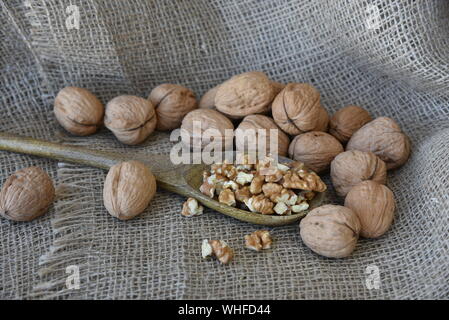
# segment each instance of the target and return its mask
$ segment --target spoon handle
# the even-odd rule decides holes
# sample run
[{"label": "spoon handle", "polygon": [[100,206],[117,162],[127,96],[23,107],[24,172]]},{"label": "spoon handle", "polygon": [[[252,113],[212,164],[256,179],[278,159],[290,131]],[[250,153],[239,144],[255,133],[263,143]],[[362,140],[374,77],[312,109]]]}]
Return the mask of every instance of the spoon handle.
[{"label": "spoon handle", "polygon": [[66,162],[74,163],[104,169],[109,169],[110,167],[123,160],[123,156],[117,153],[105,152],[106,151],[93,150],[77,146],[65,145],[37,139],[0,132],[0,150],[37,156],[56,160]]}]

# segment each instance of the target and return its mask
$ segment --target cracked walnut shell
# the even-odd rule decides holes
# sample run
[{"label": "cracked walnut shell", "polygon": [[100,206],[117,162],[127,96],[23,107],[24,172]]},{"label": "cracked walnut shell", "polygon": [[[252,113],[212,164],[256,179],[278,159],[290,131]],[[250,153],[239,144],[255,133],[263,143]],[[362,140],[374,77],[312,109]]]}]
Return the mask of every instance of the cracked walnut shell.
[{"label": "cracked walnut shell", "polygon": [[185,115],[191,111],[198,108],[198,103],[194,92],[187,88],[180,85],[172,84],[162,84],[152,90],[149,99],[156,108],[157,121],[157,125],[156,129],[160,131],[167,131],[179,128]]},{"label": "cracked walnut shell", "polygon": [[387,187],[373,181],[365,181],[352,188],[348,194],[345,201],[345,206],[353,210],[357,215],[361,223],[361,236],[368,238],[377,238],[386,233],[392,224],[394,218],[395,206],[395,201],[393,192]]},{"label": "cracked walnut shell", "polygon": [[354,150],[352,151],[348,151],[340,154],[331,162],[331,173],[330,173],[333,185],[336,191],[339,196],[346,196],[349,191],[355,186],[361,182],[367,180],[371,180],[382,184],[386,184],[387,178],[387,171],[385,163],[373,153]]},{"label": "cracked walnut shell", "polygon": [[16,172],[6,180],[0,192],[0,215],[8,219],[15,221],[31,221],[43,215],[52,203],[55,197],[55,189],[52,180],[45,171],[38,167],[29,167]]},{"label": "cracked walnut shell", "polygon": [[300,235],[305,244],[313,251],[323,256],[331,258],[341,258],[349,256],[354,250],[358,239],[361,226],[357,215],[350,209],[342,206],[332,205],[325,205],[311,211],[300,223]]},{"label": "cracked walnut shell", "polygon": [[297,135],[311,131],[326,131],[329,123],[329,115],[320,102],[320,93],[311,85],[303,83],[290,83],[279,93],[273,102],[272,107],[272,114],[275,122],[282,130],[291,135]]},{"label": "cracked walnut shell", "polygon": [[358,150],[367,152],[369,151],[375,154],[386,163],[388,170],[397,168],[405,164],[409,157],[411,152],[410,141],[407,135],[403,133],[399,125],[392,119],[385,117],[380,117],[370,122],[364,126],[354,134],[348,143],[347,150]]},{"label": "cracked walnut shell", "polygon": [[102,125],[104,113],[104,107],[100,100],[88,90],[82,88],[72,87],[66,87],[59,92],[55,99],[54,108],[54,113],[58,121],[62,127],[74,135],[85,136],[95,133]]},{"label": "cracked walnut shell", "polygon": [[144,164],[138,161],[129,161],[116,164],[109,169],[104,185],[103,196],[104,204],[108,212],[113,216],[121,220],[128,220],[133,218],[142,213],[148,206],[156,193],[156,179],[148,167]]},{"label": "cracked walnut shell", "polygon": [[[245,117],[238,127],[235,132],[236,146],[237,151],[243,152],[247,153],[251,151],[258,151],[264,145],[267,155],[272,155],[277,153],[280,156],[286,157],[288,152],[290,141],[289,137],[278,127],[272,118],[262,115],[250,115]],[[278,139],[273,142],[277,145],[277,149],[271,151],[270,144],[271,143],[270,135],[273,131],[277,133]],[[261,145],[259,145],[259,139],[261,139]]]},{"label": "cracked walnut shell", "polygon": [[309,132],[298,136],[293,140],[289,148],[289,154],[292,159],[303,162],[307,167],[316,172],[320,173],[327,170],[334,159],[340,153],[344,152],[344,148],[338,140],[329,134],[322,132]]},{"label": "cracked walnut shell", "polygon": [[157,120],[155,110],[153,104],[148,100],[135,96],[117,96],[106,105],[105,120],[105,124],[108,129],[111,130],[118,140],[125,144],[134,145],[141,143],[155,130]]},{"label": "cracked walnut shell", "polygon": [[245,237],[245,244],[246,248],[253,250],[258,252],[262,250],[270,249],[272,244],[272,239],[270,234],[269,231],[265,230],[260,230],[252,233],[253,234],[247,235]]},{"label": "cracked walnut shell", "polygon": [[232,118],[239,119],[243,118],[249,115],[265,113],[269,111],[269,107],[275,96],[276,92],[275,88],[272,83],[264,73],[260,72],[247,72],[233,77],[222,84],[216,93],[215,100],[215,105],[218,111]]},{"label": "cracked walnut shell", "polygon": [[373,120],[368,111],[360,107],[356,106],[348,106],[337,111],[331,119],[329,125],[329,133],[339,140],[342,143],[347,143],[354,133],[366,124]]},{"label": "cracked walnut shell", "polygon": [[234,126],[229,119],[219,112],[211,109],[198,109],[192,111],[186,115],[182,122],[181,128],[182,132],[181,134],[182,142],[186,147],[192,147],[204,149],[207,145],[209,148],[213,148],[217,151],[228,150],[233,147]]}]

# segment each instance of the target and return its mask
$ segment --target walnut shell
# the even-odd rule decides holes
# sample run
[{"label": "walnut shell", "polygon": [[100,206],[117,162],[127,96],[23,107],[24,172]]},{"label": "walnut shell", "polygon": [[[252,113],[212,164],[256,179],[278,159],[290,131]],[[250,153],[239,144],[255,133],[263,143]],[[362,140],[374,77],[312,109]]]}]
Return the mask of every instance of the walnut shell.
[{"label": "walnut shell", "polygon": [[348,151],[340,154],[331,162],[331,177],[334,188],[339,196],[346,196],[349,191],[356,185],[365,180],[372,180],[381,184],[386,184],[387,178],[387,173],[386,164],[374,154],[370,152],[364,152],[356,150]]},{"label": "walnut shell", "polygon": [[270,105],[275,96],[275,89],[271,82],[265,74],[261,72],[248,72],[233,77],[221,85],[218,90],[215,97],[215,105],[217,110],[230,117],[240,119],[252,114],[268,113]]},{"label": "walnut shell", "polygon": [[109,213],[113,216],[121,220],[128,220],[133,218],[142,213],[148,206],[155,195],[156,191],[156,180],[150,169],[144,164],[138,161],[131,161],[115,164],[108,172],[104,185],[103,195],[104,205]]},{"label": "walnut shell", "polygon": [[171,84],[162,84],[152,90],[149,99],[156,108],[157,120],[157,130],[162,131],[167,131],[179,128],[185,115],[191,111],[198,108],[198,103],[194,92],[189,89],[179,85]]},{"label": "walnut shell", "polygon": [[357,215],[361,224],[361,230],[360,235],[366,238],[377,238],[386,233],[391,226],[394,218],[395,206],[395,200],[393,192],[386,186],[370,180],[362,182],[350,190],[345,200],[345,206],[353,210]]},{"label": "walnut shell", "polygon": [[150,101],[136,96],[129,96],[128,95],[116,97],[106,105],[105,122],[106,127],[114,133],[118,140],[125,144],[132,145],[138,144],[144,141],[155,129],[157,121],[154,106]]},{"label": "walnut shell", "polygon": [[297,135],[311,131],[326,131],[329,123],[329,115],[320,102],[320,93],[311,85],[303,83],[290,83],[280,92],[274,100],[272,106],[272,114],[275,121],[282,130],[291,135]]},{"label": "walnut shell", "polygon": [[54,113],[59,123],[66,130],[75,135],[84,136],[90,135],[96,132],[102,125],[104,113],[104,107],[100,100],[88,90],[82,88],[72,87],[66,87],[59,92],[55,99],[54,108]]},{"label": "walnut shell", "polygon": [[318,173],[326,171],[335,157],[344,151],[344,148],[338,140],[329,134],[322,132],[309,132],[298,136],[291,142],[289,149],[289,156],[293,159],[304,163],[310,169]]},{"label": "walnut shell", "polygon": [[366,124],[373,120],[371,116],[368,111],[360,107],[356,106],[349,106],[338,110],[330,120],[329,127],[329,133],[338,139],[342,143],[347,143],[354,133]]},{"label": "walnut shell", "polygon": [[[277,152],[279,156],[287,156],[290,139],[276,124],[272,118],[261,115],[251,115],[246,117],[245,117],[238,127],[235,132],[237,151],[252,151],[257,150],[258,144],[259,130],[264,130],[266,135],[265,143],[267,155],[276,153]],[[276,130],[278,135],[278,149],[270,151],[270,130]],[[254,140],[255,144],[247,143]]]},{"label": "walnut shell", "polygon": [[[185,146],[201,146],[202,149],[207,146],[216,150],[221,149],[220,144],[224,149],[228,150],[233,147],[233,135],[234,126],[228,118],[216,110],[208,109],[199,109],[192,111],[186,115],[182,122],[181,128],[182,132],[182,141]],[[195,134],[195,126],[197,126],[198,134]]]},{"label": "walnut shell", "polygon": [[385,117],[380,117],[370,122],[364,126],[354,134],[348,143],[347,150],[371,151],[386,163],[388,170],[397,168],[403,165],[409,158],[411,150],[409,138],[402,132],[400,126],[392,119]]},{"label": "walnut shell", "polygon": [[343,258],[349,256],[354,250],[358,239],[361,226],[357,215],[350,209],[342,206],[334,205],[326,205],[313,210],[300,222],[300,235],[305,244],[313,251],[323,256],[331,258]]},{"label": "walnut shell", "polygon": [[217,93],[220,86],[221,85],[218,85],[213,88],[209,90],[204,94],[200,100],[199,104],[199,108],[202,109],[212,109],[216,110],[215,103],[215,99],[216,93]]},{"label": "walnut shell", "polygon": [[43,215],[52,203],[55,197],[55,189],[52,180],[45,171],[38,167],[29,167],[16,172],[5,181],[0,193],[0,215],[8,219],[15,221],[31,221]]}]

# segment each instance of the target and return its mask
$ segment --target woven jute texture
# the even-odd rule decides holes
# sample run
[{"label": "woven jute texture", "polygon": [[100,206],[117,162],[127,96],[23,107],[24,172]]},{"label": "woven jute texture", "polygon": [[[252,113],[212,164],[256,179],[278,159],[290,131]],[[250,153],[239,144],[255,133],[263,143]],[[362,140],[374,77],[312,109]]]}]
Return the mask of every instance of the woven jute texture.
[{"label": "woven jute texture", "polygon": [[[243,237],[259,228],[207,210],[203,216],[186,220],[179,214],[184,198],[161,190],[145,213],[132,221],[121,222],[108,215],[102,204],[102,185],[107,172],[28,156],[0,152],[0,184],[16,170],[31,165],[41,166],[52,176],[57,186],[58,200],[45,216],[31,223],[15,223],[0,219],[0,298],[7,299],[374,299],[449,299],[449,142],[449,1],[382,0],[333,1],[283,0],[192,0],[186,1],[74,0],[0,0],[0,130],[13,133],[99,149],[141,154],[168,153],[172,145],[165,133],[155,133],[142,146],[124,147],[106,129],[87,139],[70,136],[55,122],[52,110],[55,95],[63,86],[74,85],[90,89],[105,102],[117,95],[130,94],[146,97],[154,86],[165,82],[182,84],[193,89],[198,95],[235,74],[251,70],[262,70],[279,82],[309,82],[321,90],[323,103],[330,113],[349,104],[361,105],[375,115],[395,118],[412,140],[414,154],[405,166],[389,174],[389,186],[396,196],[398,208],[393,228],[378,240],[361,240],[351,258],[338,260],[323,258],[313,253],[301,242],[297,225],[270,229],[276,244],[272,250],[257,254],[243,248]],[[201,261],[201,240],[206,239],[225,239],[236,251],[235,262],[224,267],[215,261]],[[77,290],[68,289],[66,267],[79,266],[81,287]],[[74,4],[80,13],[79,29],[67,29],[66,20],[72,13],[66,9]],[[376,266],[380,273],[379,289],[367,286],[369,266]],[[339,203],[326,176],[330,190],[327,202]]]}]

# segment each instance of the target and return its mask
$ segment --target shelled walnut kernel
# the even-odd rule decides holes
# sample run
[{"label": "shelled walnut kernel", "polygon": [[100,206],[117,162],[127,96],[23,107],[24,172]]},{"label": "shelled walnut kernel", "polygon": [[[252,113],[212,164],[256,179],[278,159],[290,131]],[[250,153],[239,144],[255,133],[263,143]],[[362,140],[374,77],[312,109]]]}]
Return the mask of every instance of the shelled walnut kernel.
[{"label": "shelled walnut kernel", "polygon": [[301,162],[294,162],[287,164],[274,163],[274,159],[266,158],[260,161],[255,161],[253,165],[246,158],[236,164],[225,162],[212,165],[210,171],[203,172],[203,183],[200,188],[201,192],[211,198],[218,196],[218,201],[224,204],[264,215],[288,215],[302,213],[310,208],[310,203],[315,197],[317,192],[324,192],[327,187],[315,172],[308,170]]},{"label": "shelled walnut kernel", "polygon": [[265,230],[260,230],[252,233],[253,234],[247,235],[245,237],[245,244],[246,248],[256,251],[267,250],[265,249],[270,249],[272,244],[272,239],[270,234],[269,231]]},{"label": "shelled walnut kernel", "polygon": [[202,255],[203,259],[210,257],[216,257],[221,263],[225,264],[229,264],[234,256],[234,252],[232,248],[228,246],[227,242],[220,240],[210,240],[204,239],[202,245]]}]

